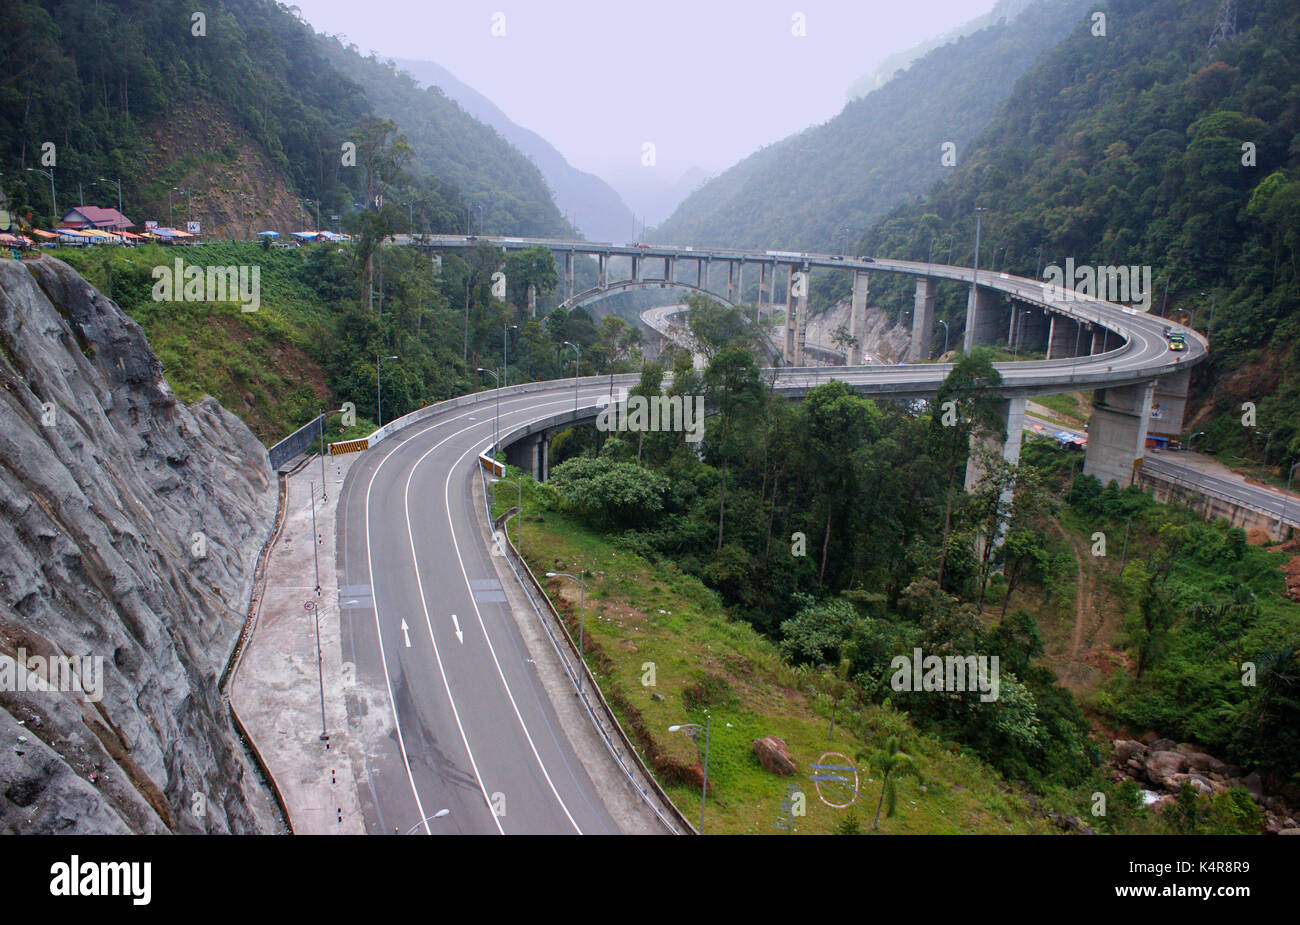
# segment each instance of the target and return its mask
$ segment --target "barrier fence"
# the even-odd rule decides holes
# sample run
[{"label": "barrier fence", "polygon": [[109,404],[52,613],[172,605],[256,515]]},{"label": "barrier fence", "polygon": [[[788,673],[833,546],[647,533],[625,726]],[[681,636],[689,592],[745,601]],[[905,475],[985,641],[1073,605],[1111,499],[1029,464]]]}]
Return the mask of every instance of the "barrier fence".
[{"label": "barrier fence", "polygon": [[324,415],[316,417],[282,440],[268,449],[272,469],[279,469],[286,463],[306,451],[319,440],[322,430]]}]

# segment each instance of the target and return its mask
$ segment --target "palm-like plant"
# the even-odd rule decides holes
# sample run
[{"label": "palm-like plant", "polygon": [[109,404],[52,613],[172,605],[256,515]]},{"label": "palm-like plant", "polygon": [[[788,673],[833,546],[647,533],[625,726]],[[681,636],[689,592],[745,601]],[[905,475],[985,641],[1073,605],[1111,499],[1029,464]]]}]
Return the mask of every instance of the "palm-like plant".
[{"label": "palm-like plant", "polygon": [[[868,757],[871,766],[882,774],[882,788],[872,826],[872,831],[877,830],[883,807],[886,817],[893,817],[896,808],[897,796],[897,781],[901,776],[910,775],[921,781],[921,776],[915,765],[911,756],[900,751],[898,735],[890,735],[887,739],[884,749],[871,753]],[[864,755],[860,753],[856,756],[860,761]]]}]

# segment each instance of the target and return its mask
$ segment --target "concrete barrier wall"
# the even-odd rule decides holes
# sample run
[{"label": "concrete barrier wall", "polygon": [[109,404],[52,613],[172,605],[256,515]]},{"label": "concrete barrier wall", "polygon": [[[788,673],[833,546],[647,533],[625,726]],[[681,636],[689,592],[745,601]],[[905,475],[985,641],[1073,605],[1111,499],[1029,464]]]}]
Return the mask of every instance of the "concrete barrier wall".
[{"label": "concrete barrier wall", "polygon": [[[554,389],[557,383],[562,383],[566,380],[545,380],[478,392],[429,405],[389,422],[376,430],[367,438],[371,447],[402,429],[423,421],[443,412],[481,403],[495,403],[498,393],[503,400],[509,397]],[[610,386],[609,375],[579,377],[577,384],[579,390],[600,386]],[[502,437],[500,446],[505,447],[530,433],[547,428],[533,426],[517,429]],[[617,374],[612,379],[615,392],[620,388],[629,388],[640,382],[640,374]],[[572,421],[577,418],[570,409],[565,420]],[[564,419],[566,415],[562,414],[556,417]],[[670,380],[665,376],[665,384]]]},{"label": "concrete barrier wall", "polygon": [[320,440],[322,415],[314,418],[287,437],[268,449],[268,453],[272,469],[278,469],[298,455],[305,452]]},{"label": "concrete barrier wall", "polygon": [[[1242,498],[1233,497],[1225,493],[1213,491],[1176,477],[1156,472],[1140,467],[1138,471],[1137,485],[1144,490],[1150,490],[1156,500],[1167,503],[1180,503],[1197,511],[1208,521],[1223,518],[1230,525],[1248,530],[1259,529],[1276,538],[1280,533],[1279,515],[1262,512],[1252,507]],[[1296,516],[1289,514],[1287,518],[1288,522],[1294,521]]]}]

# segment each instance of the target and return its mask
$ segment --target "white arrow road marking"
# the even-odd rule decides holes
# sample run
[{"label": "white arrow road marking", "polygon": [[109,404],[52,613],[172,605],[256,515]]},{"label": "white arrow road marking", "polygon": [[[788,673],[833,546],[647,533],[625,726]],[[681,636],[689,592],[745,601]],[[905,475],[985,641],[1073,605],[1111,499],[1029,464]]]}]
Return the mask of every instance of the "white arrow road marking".
[{"label": "white arrow road marking", "polygon": [[409,628],[404,618],[401,623],[401,628],[404,638],[406,648],[411,646],[409,635]]},{"label": "white arrow road marking", "polygon": [[455,634],[462,645],[463,643],[463,633],[460,628],[458,621],[457,615],[453,614],[451,615],[455,628]]}]

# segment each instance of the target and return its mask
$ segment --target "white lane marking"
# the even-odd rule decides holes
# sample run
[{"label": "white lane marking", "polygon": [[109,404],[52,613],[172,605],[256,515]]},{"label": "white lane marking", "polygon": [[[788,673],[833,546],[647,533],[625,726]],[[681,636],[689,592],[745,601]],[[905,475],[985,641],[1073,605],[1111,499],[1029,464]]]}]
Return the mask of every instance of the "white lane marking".
[{"label": "white lane marking", "polygon": [[463,645],[464,637],[459,624],[458,619],[456,614],[452,614],[451,616],[455,629],[455,634],[459,642]]},{"label": "white lane marking", "polygon": [[[433,632],[431,619],[423,586],[410,518],[409,495],[410,488],[414,473],[422,461],[447,442],[464,433],[486,424],[485,421],[462,429],[445,437],[419,457],[410,468],[404,491],[404,506],[410,546],[421,604],[424,614],[426,626],[433,649],[439,672],[442,678],[445,691],[464,745],[481,792],[490,811],[499,833],[505,835],[499,818],[484,785],[471,749],[450,688]],[[523,410],[530,411],[556,404],[568,404],[566,399],[557,399],[556,401],[546,402],[535,404]],[[384,463],[407,443],[425,433],[421,432],[404,441],[384,459]],[[473,603],[473,592],[466,575],[466,587],[470,589],[470,598]],[[446,504],[447,493],[444,492],[444,504]],[[462,560],[462,574],[465,574]],[[534,755],[538,754],[534,746]],[[516,706],[515,711],[518,717],[518,710]],[[531,738],[529,738],[530,747],[532,745]],[[473,604],[477,611],[477,603]],[[500,668],[498,663],[498,673],[500,673]],[[547,776],[548,784],[550,781],[549,776]],[[488,647],[491,651],[490,641]],[[455,539],[453,531],[453,543]],[[527,729],[524,733],[527,737]],[[460,460],[456,460],[458,465]],[[448,517],[450,521],[450,511]],[[493,658],[495,662],[495,652]],[[511,700],[513,705],[513,696]],[[543,770],[545,776],[545,767]],[[459,549],[457,551],[459,557]],[[507,695],[509,691],[507,687]],[[554,788],[552,784],[552,792]]]},{"label": "white lane marking", "polygon": [[411,644],[409,636],[409,626],[403,618],[400,628],[404,638],[405,646],[409,648]]},{"label": "white lane marking", "polygon": [[[583,833],[558,792],[545,766],[523,719],[515,699],[505,678],[477,603],[471,589],[470,598],[499,677],[531,750],[552,792],[568,820],[578,834]],[[452,475],[468,455],[477,453],[477,449],[471,448],[461,455],[450,468],[444,484],[444,501],[453,545],[467,588],[471,587],[451,517],[449,498],[450,483]]]},{"label": "white lane marking", "polygon": [[[378,603],[372,592],[372,606],[375,618],[376,635],[378,640],[385,682],[401,754],[410,787],[427,834],[432,834],[414,780],[409,758],[406,749],[391,684],[384,646],[384,639],[380,622]],[[468,415],[461,415],[431,423],[392,448],[380,461],[368,481],[364,505],[365,509],[364,528],[365,532],[368,576],[371,588],[375,588],[370,538],[370,495],[377,475],[387,461],[406,444],[445,424],[457,422]],[[499,832],[503,834],[497,815],[479,779],[480,787]],[[469,749],[462,727],[461,734],[468,753]],[[473,428],[465,428],[453,436]],[[474,760],[470,754],[471,764]],[[478,775],[475,767],[476,780]]]}]

